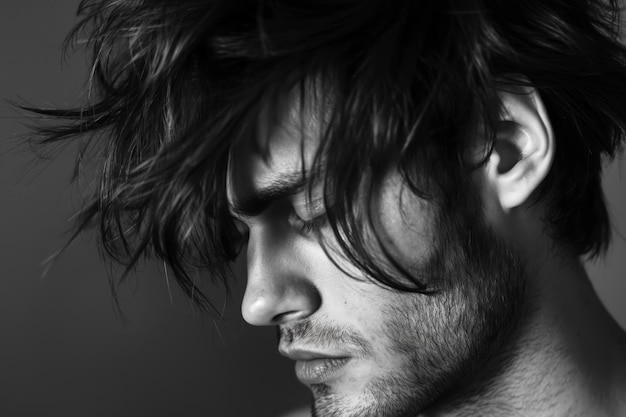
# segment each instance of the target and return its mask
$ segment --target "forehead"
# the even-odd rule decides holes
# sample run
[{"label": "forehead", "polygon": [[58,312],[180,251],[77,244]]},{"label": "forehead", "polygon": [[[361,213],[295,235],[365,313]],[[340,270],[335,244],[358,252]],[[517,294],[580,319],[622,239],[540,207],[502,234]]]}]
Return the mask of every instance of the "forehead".
[{"label": "forehead", "polygon": [[277,183],[303,176],[312,165],[321,140],[324,109],[316,99],[308,96],[303,98],[300,94],[290,93],[278,98],[274,104],[265,104],[261,107],[256,124],[256,131],[234,144],[229,155],[228,193],[230,201],[239,194],[249,194]]}]

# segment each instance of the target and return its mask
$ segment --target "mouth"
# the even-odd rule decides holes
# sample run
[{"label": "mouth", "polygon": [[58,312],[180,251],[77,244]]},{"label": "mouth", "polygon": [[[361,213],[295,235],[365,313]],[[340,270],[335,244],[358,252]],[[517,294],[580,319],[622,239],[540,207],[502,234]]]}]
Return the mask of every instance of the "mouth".
[{"label": "mouth", "polygon": [[330,381],[339,377],[341,373],[342,367],[343,369],[352,358],[347,356],[331,354],[327,354],[304,350],[292,350],[286,351],[281,349],[280,353],[284,356],[296,361],[295,368],[296,375],[300,382],[306,385],[318,384]]},{"label": "mouth", "polygon": [[339,357],[337,358],[321,358],[306,360],[300,360],[296,362],[295,368],[296,376],[303,384],[307,385],[318,384],[330,381],[339,377],[342,369],[350,360],[350,357]]}]

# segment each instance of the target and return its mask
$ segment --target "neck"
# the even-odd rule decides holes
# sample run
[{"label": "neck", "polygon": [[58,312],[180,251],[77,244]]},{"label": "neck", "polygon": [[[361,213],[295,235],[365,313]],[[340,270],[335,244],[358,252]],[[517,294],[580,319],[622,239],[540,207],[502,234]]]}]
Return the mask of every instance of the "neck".
[{"label": "neck", "polygon": [[429,416],[462,416],[466,415],[499,416],[615,416],[626,415],[626,401],[622,398],[626,389],[626,335],[605,309],[595,293],[580,260],[573,256],[544,255],[534,264],[536,268],[532,278],[531,304],[525,322],[506,356],[495,366],[499,370],[478,386],[470,385],[443,408],[425,414]]}]

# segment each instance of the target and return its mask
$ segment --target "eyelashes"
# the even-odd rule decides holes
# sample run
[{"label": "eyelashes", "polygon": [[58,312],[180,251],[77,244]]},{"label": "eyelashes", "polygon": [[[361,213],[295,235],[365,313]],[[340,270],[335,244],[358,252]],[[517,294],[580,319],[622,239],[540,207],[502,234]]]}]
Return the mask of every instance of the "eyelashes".
[{"label": "eyelashes", "polygon": [[305,220],[299,217],[294,211],[290,217],[290,221],[289,222],[291,226],[298,230],[299,233],[304,234],[311,234],[319,232],[327,223],[328,219],[327,215],[325,211],[318,215],[308,220]]},{"label": "eyelashes", "polygon": [[252,229],[260,226],[265,229],[267,233],[282,234],[288,230],[307,239],[315,239],[319,237],[321,232],[329,223],[327,211],[322,198],[310,199],[299,195],[275,202],[257,215],[247,216],[236,215],[231,210],[232,229],[230,235],[230,242],[234,251],[238,253],[248,245]]},{"label": "eyelashes", "polygon": [[[283,218],[291,229],[301,235],[313,235],[317,233],[328,224],[328,217],[326,212],[324,209],[319,213],[315,214],[312,218],[308,219],[302,218],[294,208],[291,206],[288,212],[283,212]],[[233,244],[240,249],[248,243],[250,232],[250,227],[244,220],[232,217],[235,226],[234,235],[235,238]]]}]

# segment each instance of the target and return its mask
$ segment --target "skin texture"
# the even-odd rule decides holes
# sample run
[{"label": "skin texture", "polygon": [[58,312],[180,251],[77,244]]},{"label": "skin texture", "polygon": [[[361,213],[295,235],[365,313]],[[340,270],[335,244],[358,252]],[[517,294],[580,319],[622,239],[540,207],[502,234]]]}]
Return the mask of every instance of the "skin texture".
[{"label": "skin texture", "polygon": [[[579,356],[567,354],[575,344],[564,339],[568,323],[573,323],[566,308],[553,301],[555,276],[569,276],[569,288],[557,285],[559,296],[584,294],[593,313],[606,322],[596,298],[584,287],[585,277],[577,260],[554,255],[554,244],[547,239],[535,208],[519,209],[549,170],[553,150],[550,127],[537,96],[508,94],[504,99],[509,119],[499,140],[506,142],[468,184],[468,199],[461,207],[444,210],[413,195],[392,166],[372,200],[373,228],[396,261],[435,290],[428,295],[395,291],[379,285],[341,258],[328,227],[316,220],[327,248],[303,222],[324,217],[320,188],[315,186],[309,199],[305,190],[292,189],[290,194],[266,202],[244,216],[236,207],[269,189],[296,183],[311,164],[318,144],[321,124],[314,111],[301,111],[293,97],[288,98],[278,119],[260,120],[259,131],[264,134],[234,147],[230,160],[229,199],[248,232],[247,256],[248,280],[241,313],[250,324],[280,326],[280,353],[292,358],[301,354],[351,358],[340,370],[327,379],[309,385],[314,396],[313,415],[321,417],[346,416],[497,415],[573,415],[572,410],[601,410],[583,380],[590,374],[599,375],[597,366],[588,366],[589,351]],[[625,344],[615,328],[608,326],[601,336],[616,335],[609,345]],[[380,253],[377,243],[372,238],[372,254]],[[557,398],[571,399],[562,406]],[[546,373],[546,364],[557,364]],[[582,361],[588,371],[579,370]],[[505,152],[519,152],[519,157]]]},{"label": "skin texture", "polygon": [[[496,346],[502,345],[520,321],[524,294],[522,272],[514,253],[479,220],[480,212],[465,213],[462,225],[452,225],[435,209],[409,192],[397,172],[391,171],[382,184],[374,202],[376,226],[383,243],[405,267],[437,290],[435,295],[404,293],[381,287],[339,258],[336,266],[326,253],[313,232],[302,232],[293,218],[311,219],[323,213],[318,187],[309,202],[304,191],[269,204],[262,213],[245,219],[249,230],[248,255],[248,285],[242,308],[244,316],[250,323],[260,325],[279,324],[281,333],[280,349],[285,355],[301,349],[326,355],[351,357],[350,363],[333,379],[309,386],[315,395],[315,416],[413,416],[469,374],[484,366]],[[267,143],[244,144],[232,154],[231,200],[237,201],[272,185],[298,177],[304,160],[310,164],[319,139],[319,123],[299,120],[301,112],[287,112],[285,119],[269,130]],[[491,249],[478,256],[462,244],[468,237],[490,243]],[[332,247],[333,238],[324,227],[327,243]],[[302,139],[305,143],[303,159],[301,153]]]}]

